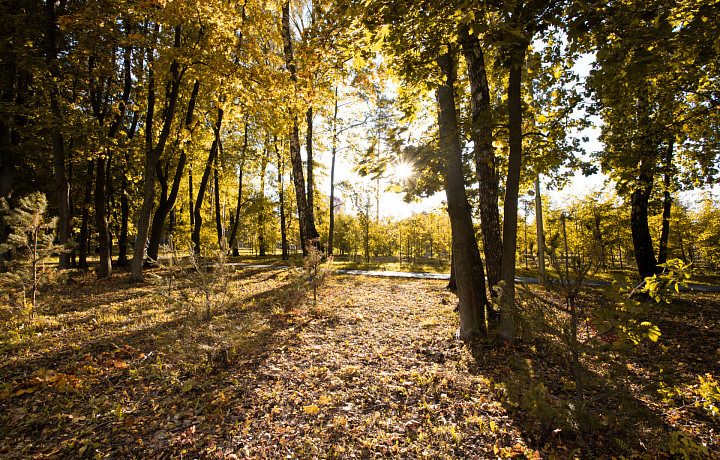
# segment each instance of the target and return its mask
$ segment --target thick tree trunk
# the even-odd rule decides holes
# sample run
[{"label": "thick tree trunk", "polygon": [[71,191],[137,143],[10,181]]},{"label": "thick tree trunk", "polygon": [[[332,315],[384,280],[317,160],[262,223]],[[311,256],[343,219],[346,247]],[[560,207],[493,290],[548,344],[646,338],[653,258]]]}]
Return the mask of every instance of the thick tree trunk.
[{"label": "thick tree trunk", "polygon": [[[182,76],[178,62],[174,60],[170,67],[171,82],[167,105],[164,115],[164,123],[157,143],[153,148],[153,121],[155,101],[155,94],[154,89],[155,81],[152,58],[153,53],[151,49],[148,53],[149,64],[148,105],[145,125],[146,137],[146,155],[144,173],[143,203],[139,214],[137,228],[137,235],[133,251],[133,257],[131,265],[131,280],[138,281],[143,281],[142,269],[145,257],[145,246],[149,230],[151,214],[155,197],[155,181],[157,164],[164,150],[175,113]],[[181,29],[179,25],[175,29],[175,48],[180,48]],[[160,30],[157,25],[156,31]]]},{"label": "thick tree trunk", "polygon": [[503,309],[500,334],[502,339],[509,341],[514,339],[514,330],[513,317],[515,293],[515,273],[517,238],[517,222],[518,202],[522,156],[522,109],[521,80],[524,61],[525,48],[518,47],[513,50],[513,55],[509,63],[508,102],[509,124],[509,154],[507,178],[505,192],[503,228],[502,279],[505,283],[501,303]]},{"label": "thick tree trunk", "polygon": [[455,103],[455,65],[453,55],[449,52],[440,56],[437,60],[443,79],[442,84],[437,88],[436,96],[439,109],[438,118],[441,151],[444,159],[444,182],[452,233],[453,249],[460,317],[460,339],[467,341],[485,334],[485,310],[487,302],[484,271],[474,232],[471,209],[466,196],[459,131]]},{"label": "thick tree trunk", "polygon": [[[474,146],[474,156],[479,188],[479,199],[480,221],[487,272],[488,282],[491,288],[499,282],[501,277],[503,243],[500,227],[500,220],[498,204],[498,179],[496,169],[496,162],[493,145],[492,124],[492,119],[489,90],[483,51],[480,42],[477,38],[466,35],[463,44],[463,50],[468,72],[471,91],[472,131],[472,138]],[[495,295],[493,290],[490,295]]]},{"label": "thick tree trunk", "polygon": [[[297,116],[293,115],[292,120],[292,125],[289,132],[290,148],[290,155],[292,167],[292,172],[296,195],[296,203],[298,210],[300,237],[303,255],[307,254],[306,244],[311,240],[315,239],[320,235],[317,231],[308,206],[299,139],[299,132],[297,120]],[[290,17],[289,12],[290,2],[286,1],[283,5],[282,10],[282,34],[284,54],[287,68],[291,75],[291,79],[293,83],[297,82],[296,69],[294,61],[291,37],[290,32]]]},{"label": "thick tree trunk", "polygon": [[197,255],[201,252],[200,242],[200,235],[202,224],[202,218],[201,214],[205,191],[212,171],[216,155],[218,154],[221,129],[224,111],[218,107],[218,116],[214,131],[215,137],[209,153],[205,168],[199,187],[194,209],[194,225],[192,235],[193,249]]},{"label": "thick tree trunk", "polygon": [[[653,176],[650,165],[645,164],[641,164],[640,168],[641,170],[634,190],[631,195],[631,229],[634,251],[639,274],[643,279],[652,275],[658,272],[657,262],[654,251],[651,234],[649,230],[648,215],[648,210],[649,198],[653,183]],[[650,161],[646,158],[641,161],[644,163]]]},{"label": "thick tree trunk", "polygon": [[650,110],[647,99],[647,89],[643,87],[637,101],[637,119],[638,131],[642,136],[639,147],[640,161],[638,165],[638,175],[631,196],[631,208],[630,221],[635,257],[640,276],[644,279],[658,272],[658,268],[648,221],[648,204],[654,181],[656,148],[649,133],[650,117]]}]

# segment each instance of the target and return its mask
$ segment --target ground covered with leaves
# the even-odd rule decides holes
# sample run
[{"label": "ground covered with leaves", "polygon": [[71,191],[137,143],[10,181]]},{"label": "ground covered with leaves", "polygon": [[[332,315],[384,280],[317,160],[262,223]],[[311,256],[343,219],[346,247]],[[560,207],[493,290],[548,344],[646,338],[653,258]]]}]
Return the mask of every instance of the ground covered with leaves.
[{"label": "ground covered with leaves", "polygon": [[490,342],[467,346],[455,339],[457,324],[456,301],[443,282],[335,276],[320,290],[317,306],[289,294],[294,271],[239,267],[205,304],[205,291],[177,279],[172,287],[184,296],[169,295],[164,283],[171,273],[158,269],[156,283],[130,284],[125,273],[98,282],[90,275],[76,275],[71,283],[45,291],[33,320],[23,319],[4,311],[0,345],[4,358],[0,366],[0,456],[9,458],[574,458],[624,456],[682,458],[718,457],[718,418],[711,408],[712,394],[699,388],[720,375],[720,305],[716,298],[688,295],[656,312],[663,339],[639,349],[630,357],[607,362],[585,361],[587,396],[583,405],[574,400],[568,364],[561,346],[537,334],[506,347]]}]

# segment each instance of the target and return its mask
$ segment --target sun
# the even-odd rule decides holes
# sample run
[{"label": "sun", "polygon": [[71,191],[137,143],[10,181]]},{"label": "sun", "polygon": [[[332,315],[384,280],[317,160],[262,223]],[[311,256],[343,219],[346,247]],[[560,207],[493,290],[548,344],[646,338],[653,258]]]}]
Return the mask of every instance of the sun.
[{"label": "sun", "polygon": [[407,162],[399,162],[394,166],[393,171],[393,176],[398,179],[403,180],[408,178],[413,175],[414,172],[412,164]]}]

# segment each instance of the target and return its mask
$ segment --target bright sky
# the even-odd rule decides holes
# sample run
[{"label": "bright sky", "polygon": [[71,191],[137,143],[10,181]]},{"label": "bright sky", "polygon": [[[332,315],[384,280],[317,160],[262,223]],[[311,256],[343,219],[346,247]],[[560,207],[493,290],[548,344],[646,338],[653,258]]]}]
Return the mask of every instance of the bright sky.
[{"label": "bright sky", "polygon": [[[572,198],[586,196],[592,192],[604,189],[613,190],[613,185],[604,174],[599,173],[585,178],[579,170],[572,179],[562,190],[548,190],[541,180],[541,193],[545,199],[549,199],[554,203],[560,205]],[[391,192],[383,192],[380,198],[380,214],[383,218],[389,216],[398,219],[403,219],[420,212],[433,210],[442,206],[445,199],[445,192],[438,193],[431,197],[416,202],[408,203],[403,202],[403,194]],[[360,177],[352,172],[353,164],[341,153],[337,156],[336,171],[336,183],[345,180],[353,182],[362,181]],[[577,133],[574,137],[587,137],[588,141],[583,143],[583,147],[588,154],[602,150],[603,146],[599,141],[600,127],[596,126]],[[583,56],[578,60],[573,69],[583,80],[588,76],[594,60],[594,56],[588,54]],[[390,172],[396,176],[411,177],[415,172],[405,166]],[[692,202],[697,200],[702,191],[680,193],[682,200]],[[345,202],[347,212],[353,212],[350,202],[336,190],[336,195],[340,196]],[[329,177],[323,185],[323,193],[329,193]],[[387,180],[381,179],[381,189],[385,190],[388,184]],[[715,194],[720,193],[720,185],[712,189]],[[326,161],[329,166],[329,159],[324,158],[320,161]],[[368,181],[367,186],[375,186]],[[601,122],[598,118],[596,125]]]}]

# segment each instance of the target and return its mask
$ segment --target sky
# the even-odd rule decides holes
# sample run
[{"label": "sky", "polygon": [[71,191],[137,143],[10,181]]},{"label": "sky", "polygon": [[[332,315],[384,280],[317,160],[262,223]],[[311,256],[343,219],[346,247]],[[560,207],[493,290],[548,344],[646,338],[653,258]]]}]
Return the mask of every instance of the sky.
[{"label": "sky", "polygon": [[[586,196],[595,191],[605,189],[610,191],[614,190],[614,186],[607,176],[600,172],[587,177],[578,170],[571,180],[560,190],[550,190],[544,185],[541,177],[541,193],[546,200],[560,206],[574,198]],[[445,192],[440,192],[431,197],[410,203],[404,203],[402,194],[389,191],[384,191],[380,198],[380,216],[398,219],[403,219],[420,212],[436,210],[442,207],[445,199]],[[570,133],[574,137],[588,139],[581,144],[587,155],[603,150],[603,145],[599,140],[601,119],[597,118],[594,127],[587,128],[579,133]],[[353,166],[346,156],[339,154],[336,166],[336,183],[345,180],[353,182],[362,182],[362,178],[352,171]],[[580,77],[582,85],[589,74],[595,57],[589,53],[578,58],[572,70]],[[704,190],[680,193],[680,199],[688,203],[697,202]],[[324,193],[329,193],[329,178],[325,178],[323,186]],[[353,212],[349,200],[344,200],[346,204],[345,212]],[[388,184],[388,179],[381,179],[381,188],[385,190]],[[720,194],[720,185],[712,189],[712,194]]]}]

